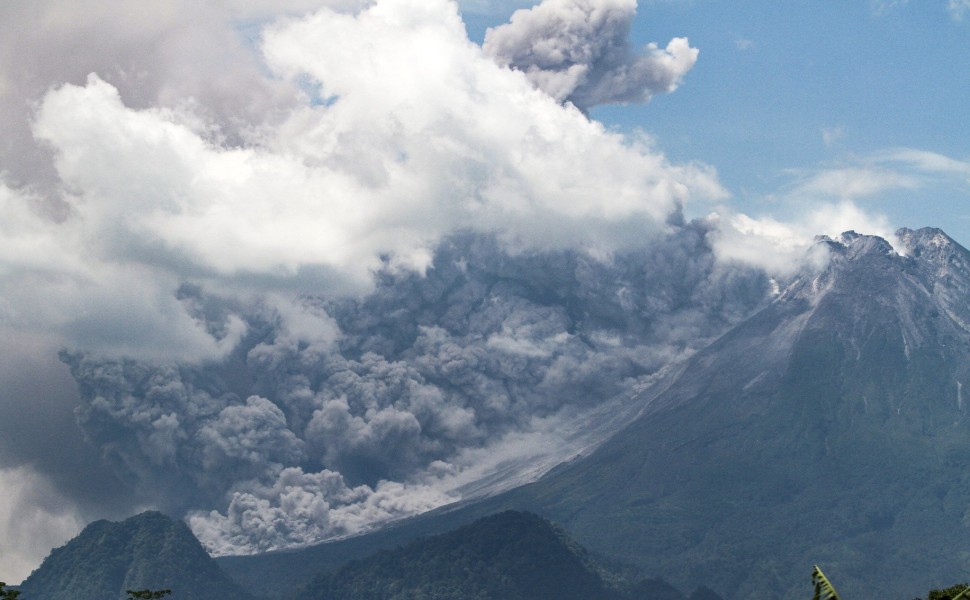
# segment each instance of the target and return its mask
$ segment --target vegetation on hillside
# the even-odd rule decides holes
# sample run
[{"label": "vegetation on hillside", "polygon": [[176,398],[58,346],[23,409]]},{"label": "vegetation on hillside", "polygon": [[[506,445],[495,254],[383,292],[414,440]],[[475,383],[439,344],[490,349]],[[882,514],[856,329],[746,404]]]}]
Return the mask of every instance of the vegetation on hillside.
[{"label": "vegetation on hillside", "polygon": [[178,590],[171,596],[175,600],[221,600],[228,597],[244,600],[251,598],[222,572],[185,524],[157,512],[146,512],[119,523],[100,521],[90,524],[79,535],[62,547],[54,549],[40,567],[31,574],[20,587],[24,600],[158,600],[164,596],[143,595],[162,592],[166,589]]},{"label": "vegetation on hillside", "polygon": [[[354,561],[331,573],[321,575],[296,596],[301,599],[314,600],[654,600],[660,599],[684,600],[685,596],[678,590],[659,580],[645,580],[634,585],[625,577],[602,566],[592,559],[586,550],[574,542],[559,528],[531,513],[508,511],[478,521],[449,533],[416,541],[392,551],[383,551],[367,559]],[[721,598],[712,592],[706,596],[702,591],[691,596],[696,600]]]},{"label": "vegetation on hillside", "polygon": [[172,590],[168,589],[156,590],[143,589],[143,590],[129,590],[126,590],[127,597],[126,600],[159,600],[171,594]]},{"label": "vegetation on hillside", "polygon": [[944,589],[939,589],[931,590],[928,595],[928,600],[961,600],[970,597],[970,584],[963,582]]},{"label": "vegetation on hillside", "polygon": [[[291,597],[300,600],[723,600],[715,591],[701,585],[688,596],[661,578],[641,578],[635,566],[608,563],[591,555],[559,527],[529,512],[504,511],[443,534],[419,539],[322,573]],[[0,581],[0,600],[169,600],[201,600],[229,598],[254,600],[218,569],[202,548],[184,525],[158,513],[145,513],[121,523],[96,522],[65,546],[55,550],[19,589],[9,589]],[[812,571],[813,600],[842,600],[835,587],[817,565]],[[928,591],[927,600],[970,600],[970,584],[962,583]]]},{"label": "vegetation on hillside", "polygon": [[[813,600],[842,600],[832,584],[817,565],[813,568],[812,581],[814,588]],[[928,600],[965,600],[970,599],[970,584],[966,583],[959,583],[947,588],[930,590],[927,596]],[[913,600],[922,600],[920,597]]]}]

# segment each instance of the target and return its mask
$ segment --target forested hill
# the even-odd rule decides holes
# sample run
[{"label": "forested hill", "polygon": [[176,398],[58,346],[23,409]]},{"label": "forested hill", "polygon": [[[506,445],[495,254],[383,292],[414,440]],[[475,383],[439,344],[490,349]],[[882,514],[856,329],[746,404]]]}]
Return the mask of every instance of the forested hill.
[{"label": "forested hill", "polygon": [[186,525],[157,512],[146,512],[121,522],[98,521],[90,524],[75,538],[62,547],[54,549],[38,569],[28,577],[20,588],[23,600],[111,600],[126,598],[126,589],[172,589],[171,600],[251,600],[249,596],[228,578],[204,549]]},{"label": "forested hill", "polygon": [[[383,551],[369,558],[354,561],[335,571],[318,577],[294,597],[307,600],[409,600],[418,598],[460,600],[652,600],[659,598],[678,600],[686,598],[681,592],[657,580],[646,580],[634,584],[596,564],[584,549],[573,541],[559,528],[531,513],[509,511],[482,519],[452,532],[416,541],[395,550]],[[691,596],[710,598],[710,590],[701,589]]]}]

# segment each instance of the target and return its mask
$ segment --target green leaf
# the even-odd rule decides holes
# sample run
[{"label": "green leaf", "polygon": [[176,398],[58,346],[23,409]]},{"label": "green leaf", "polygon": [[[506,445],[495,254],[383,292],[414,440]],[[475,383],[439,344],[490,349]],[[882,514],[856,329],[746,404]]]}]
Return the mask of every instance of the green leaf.
[{"label": "green leaf", "polygon": [[816,565],[813,570],[812,579],[814,586],[814,591],[813,600],[841,600],[838,593],[818,566]]}]

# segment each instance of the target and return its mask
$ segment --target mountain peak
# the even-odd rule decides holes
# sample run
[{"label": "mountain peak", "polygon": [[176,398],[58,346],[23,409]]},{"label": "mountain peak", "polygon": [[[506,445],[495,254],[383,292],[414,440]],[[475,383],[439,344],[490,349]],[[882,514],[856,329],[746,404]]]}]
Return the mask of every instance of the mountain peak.
[{"label": "mountain peak", "polygon": [[172,589],[176,600],[205,600],[226,597],[248,598],[220,569],[185,524],[156,511],[148,511],[119,522],[102,520],[91,523],[76,537],[60,548],[54,549],[41,565],[24,582],[21,589],[26,597],[48,600],[101,600],[124,597],[127,589]]},{"label": "mountain peak", "polygon": [[873,296],[875,292],[886,293],[895,285],[901,271],[907,268],[904,257],[898,253],[890,242],[879,236],[860,234],[849,229],[835,238],[825,235],[815,236],[815,252],[820,251],[825,258],[820,269],[802,273],[792,281],[778,299],[787,301],[800,300],[816,305],[831,293],[862,299]]},{"label": "mountain peak", "polygon": [[963,248],[941,229],[933,227],[926,227],[918,229],[900,228],[895,233],[895,241],[901,245],[897,249],[885,238],[870,234],[861,234],[853,230],[848,230],[833,238],[824,234],[815,237],[816,244],[824,244],[832,251],[851,259],[874,253],[889,256],[897,254],[918,258],[927,258],[932,259],[940,256],[966,252]]},{"label": "mountain peak", "polygon": [[[827,252],[828,260],[824,269],[809,276],[796,279],[789,288],[788,297],[803,297],[815,302],[832,291],[851,295],[860,301],[878,296],[884,301],[928,294],[933,297],[931,302],[944,304],[949,315],[961,323],[970,323],[970,312],[959,298],[970,292],[970,253],[940,229],[928,227],[915,230],[903,228],[896,231],[892,243],[883,237],[863,234],[850,230],[834,238],[827,236],[816,236],[816,247],[823,247]],[[909,291],[901,293],[901,287],[908,287]]]},{"label": "mountain peak", "polygon": [[854,258],[858,258],[867,255],[892,256],[897,254],[894,248],[888,241],[881,237],[874,235],[863,235],[851,230],[842,233],[839,237],[839,241],[844,245],[848,252],[849,257]]},{"label": "mountain peak", "polygon": [[826,235],[816,236],[816,243],[824,244],[835,254],[850,259],[856,259],[866,255],[872,254],[886,256],[892,256],[898,253],[885,238],[874,235],[861,234],[853,230],[847,230],[834,239]]},{"label": "mountain peak", "polygon": [[949,266],[966,269],[970,266],[970,255],[966,250],[940,229],[927,227],[916,230],[900,229],[895,233],[904,246],[906,254],[927,263],[933,264],[937,270],[946,270]]},{"label": "mountain peak", "polygon": [[905,228],[901,228],[896,231],[896,235],[904,244],[907,249],[913,251],[917,249],[924,249],[929,247],[942,248],[951,248],[957,246],[956,242],[941,229],[933,227],[925,227],[915,230]]}]

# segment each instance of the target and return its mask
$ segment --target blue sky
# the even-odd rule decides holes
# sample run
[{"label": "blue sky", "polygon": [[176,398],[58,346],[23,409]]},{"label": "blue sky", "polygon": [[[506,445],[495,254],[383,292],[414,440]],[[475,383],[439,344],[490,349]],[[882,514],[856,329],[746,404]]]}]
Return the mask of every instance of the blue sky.
[{"label": "blue sky", "polygon": [[[970,10],[959,11],[960,3],[932,0],[919,2],[749,1],[732,2],[660,0],[640,3],[631,35],[636,46],[656,42],[663,46],[671,37],[686,36],[701,55],[682,86],[670,94],[656,96],[647,104],[595,106],[590,116],[628,133],[641,128],[655,138],[657,147],[676,161],[700,160],[713,166],[732,195],[733,208],[752,215],[791,219],[825,197],[797,192],[814,177],[842,169],[893,180],[870,194],[851,196],[866,211],[885,214],[894,227],[940,226],[964,245],[970,244],[970,172],[928,172],[909,161],[887,160],[902,149],[935,153],[966,164],[970,159]],[[503,22],[514,7],[510,2],[484,15],[472,5],[465,8],[470,38],[480,41],[487,26]],[[704,206],[687,209],[703,212]]]}]

